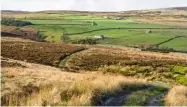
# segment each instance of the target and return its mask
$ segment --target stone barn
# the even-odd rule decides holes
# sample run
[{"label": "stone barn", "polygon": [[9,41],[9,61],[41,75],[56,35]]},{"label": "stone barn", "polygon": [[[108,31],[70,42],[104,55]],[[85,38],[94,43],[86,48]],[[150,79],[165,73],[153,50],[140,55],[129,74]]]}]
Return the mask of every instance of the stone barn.
[{"label": "stone barn", "polygon": [[146,30],[146,34],[152,33],[152,31],[150,30]]},{"label": "stone barn", "polygon": [[105,19],[109,19],[109,17],[107,16],[102,17]]},{"label": "stone barn", "polygon": [[104,39],[104,35],[97,35],[93,37],[95,38],[93,39]]}]

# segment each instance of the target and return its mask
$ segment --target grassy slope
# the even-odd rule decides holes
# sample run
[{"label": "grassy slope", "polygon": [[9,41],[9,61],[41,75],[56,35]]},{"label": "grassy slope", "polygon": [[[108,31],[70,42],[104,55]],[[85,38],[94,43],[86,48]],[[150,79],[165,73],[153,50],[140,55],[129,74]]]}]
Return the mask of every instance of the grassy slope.
[{"label": "grassy slope", "polygon": [[[162,84],[162,83],[157,86],[151,91],[145,91],[150,89],[147,87],[155,87],[155,85],[151,83],[151,84],[144,79],[137,79],[129,77],[120,76],[114,75],[104,74],[101,72],[95,72],[91,73],[90,71],[85,73],[72,73],[64,71],[64,72],[57,68],[36,64],[27,63],[22,61],[17,61],[3,58],[2,78],[2,87],[3,85],[2,94],[1,100],[3,105],[30,105],[28,106],[37,105],[60,105],[58,106],[67,105],[105,105],[108,101],[105,100],[110,99],[119,95],[123,94],[124,96],[128,96],[125,104],[130,103],[135,100],[140,101],[135,105],[142,105],[148,101],[144,100],[138,98],[152,98],[158,94],[163,93],[163,91],[158,91],[158,89]],[[133,58],[136,59],[135,53],[139,57],[145,58],[146,55],[148,59],[154,59],[154,55],[159,56],[159,58],[165,59],[180,60],[180,57],[170,56],[171,55],[161,54],[151,53],[151,54],[143,52],[145,54],[137,54],[137,52],[131,51],[111,49],[112,52],[100,50],[94,52],[83,54],[85,53],[78,53],[84,56],[74,57],[78,58],[77,63],[81,59],[86,57],[90,59],[89,55],[96,54],[98,52],[106,54],[107,52],[115,55],[112,57],[108,56],[113,60],[117,61],[125,57],[121,58],[121,54],[122,55],[126,56],[126,51],[128,54],[128,51]],[[107,61],[113,64],[112,60],[106,60],[104,56],[101,56],[101,60],[95,63],[93,59],[84,61],[89,64],[91,60],[91,64],[100,64],[100,61],[104,61],[104,64],[108,63]],[[185,68],[179,66],[174,68],[172,72],[177,72],[177,74],[185,74]],[[135,66],[136,70],[140,75],[143,71],[147,72],[151,68],[146,66],[138,68]],[[186,99],[182,93],[178,98],[183,97],[181,98]],[[143,88],[146,93],[140,93]],[[120,57],[117,56],[120,52]],[[119,71],[115,69],[116,73]],[[134,95],[136,97],[130,97]],[[115,103],[109,103],[112,105]],[[159,69],[163,70],[164,68]]]},{"label": "grassy slope", "polygon": [[[100,74],[96,76],[95,73],[88,73],[82,74],[63,72],[59,69],[47,66],[36,64],[29,64],[24,62],[4,59],[8,63],[12,62],[19,63],[25,67],[17,66],[19,67],[10,68],[5,66],[2,70],[3,73],[2,78],[2,83],[3,87],[2,92],[2,97],[3,105],[44,105],[45,103],[48,105],[91,105],[95,103],[99,100],[102,95],[109,94],[115,94],[115,91],[119,91],[123,88],[124,90],[137,89],[141,87],[146,85],[146,81],[142,80],[126,78],[121,76],[110,76]],[[20,93],[19,98],[15,93],[19,91]],[[117,78],[115,82],[112,79]],[[56,100],[50,100],[49,98],[54,99]],[[129,88],[125,88],[125,86],[128,87]],[[19,77],[22,76],[22,78]],[[31,95],[29,96],[26,95]]]},{"label": "grassy slope", "polygon": [[[113,49],[105,48],[92,48],[77,54],[75,55],[74,55],[67,60],[66,66],[73,68],[79,69],[94,70],[102,71],[104,73],[121,74],[125,76],[129,76],[141,78],[147,78],[148,80],[152,80],[161,81],[186,85],[187,81],[186,77],[185,76],[187,72],[186,71],[186,66],[187,62],[186,57],[174,56],[175,55],[166,54],[162,54],[150,52],[144,52],[132,50],[112,48]],[[183,73],[178,73],[181,72]]]},{"label": "grassy slope", "polygon": [[[119,93],[123,94],[127,94],[131,92],[135,92],[142,89],[146,89],[149,87],[155,87],[154,84],[151,84],[146,81],[142,79],[128,78],[121,76],[104,75],[100,73],[96,72],[90,73],[78,73],[62,72],[60,69],[48,66],[23,62],[10,59],[1,59],[6,62],[9,66],[11,63],[15,63],[14,67],[3,65],[2,74],[2,91],[1,96],[2,100],[2,105],[10,105],[14,106],[18,105],[31,106],[54,105],[52,106],[73,105],[73,106],[80,105],[102,105],[102,101],[107,98],[111,98],[119,94]],[[159,83],[158,88],[163,84]]]}]

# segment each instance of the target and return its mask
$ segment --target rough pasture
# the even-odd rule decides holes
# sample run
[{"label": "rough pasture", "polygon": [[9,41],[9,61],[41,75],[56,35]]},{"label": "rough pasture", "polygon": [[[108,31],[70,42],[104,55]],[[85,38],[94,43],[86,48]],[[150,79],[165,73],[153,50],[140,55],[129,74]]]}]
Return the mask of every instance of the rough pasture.
[{"label": "rough pasture", "polygon": [[120,74],[124,75],[125,76],[131,76],[141,78],[147,78],[148,80],[165,81],[163,82],[177,83],[187,85],[187,80],[185,76],[187,73],[186,71],[187,67],[187,58],[185,57],[176,56],[171,54],[164,54],[158,53],[144,52],[132,50],[119,49],[111,48],[92,48],[74,55],[67,60],[66,66],[70,67],[71,68],[97,71],[105,73]]},{"label": "rough pasture", "polygon": [[14,59],[26,61],[30,62],[39,63],[43,64],[50,65],[58,66],[59,61],[63,58],[75,52],[80,51],[84,49],[83,47],[73,46],[74,45],[58,44],[41,43],[39,42],[22,42],[6,41],[2,41],[1,45],[1,49],[3,50],[1,55],[4,57],[12,58]]}]

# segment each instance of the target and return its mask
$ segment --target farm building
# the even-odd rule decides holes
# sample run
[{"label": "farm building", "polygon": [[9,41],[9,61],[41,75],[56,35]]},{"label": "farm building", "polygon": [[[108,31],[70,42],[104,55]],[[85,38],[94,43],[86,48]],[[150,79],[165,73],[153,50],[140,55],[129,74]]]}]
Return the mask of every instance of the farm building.
[{"label": "farm building", "polygon": [[146,34],[152,33],[152,31],[150,30],[146,30]]},{"label": "farm building", "polygon": [[104,35],[97,35],[93,37],[95,38],[93,39],[104,39]]},{"label": "farm building", "polygon": [[109,17],[107,16],[102,17],[105,19],[109,19]]},{"label": "farm building", "polygon": [[120,17],[115,17],[114,20],[122,20],[124,18]]}]

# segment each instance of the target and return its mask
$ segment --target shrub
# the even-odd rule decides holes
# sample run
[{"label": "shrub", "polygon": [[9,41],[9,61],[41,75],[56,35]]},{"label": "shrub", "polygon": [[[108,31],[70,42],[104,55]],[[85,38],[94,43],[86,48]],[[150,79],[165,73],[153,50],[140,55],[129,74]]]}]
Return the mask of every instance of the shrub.
[{"label": "shrub", "polygon": [[183,76],[177,76],[176,78],[176,82],[180,84],[187,85],[187,79]]},{"label": "shrub", "polygon": [[171,52],[175,52],[176,51],[172,48],[166,47],[148,47],[150,48],[142,49],[142,51],[147,51],[160,52],[167,53]]},{"label": "shrub", "polygon": [[92,45],[97,44],[97,40],[95,39],[89,38],[85,38],[87,39],[80,39],[72,41],[72,43],[77,44],[88,44]]},{"label": "shrub", "polygon": [[15,26],[23,26],[32,25],[32,23],[30,22],[25,21],[17,20],[13,18],[2,18],[1,23],[2,25]]},{"label": "shrub", "polygon": [[183,75],[187,73],[187,67],[179,66],[175,66],[170,70],[173,72]]},{"label": "shrub", "polygon": [[69,35],[65,33],[63,33],[61,37],[61,40],[64,42],[68,42],[70,39]]}]

